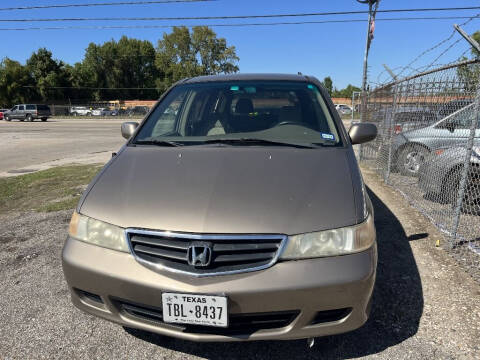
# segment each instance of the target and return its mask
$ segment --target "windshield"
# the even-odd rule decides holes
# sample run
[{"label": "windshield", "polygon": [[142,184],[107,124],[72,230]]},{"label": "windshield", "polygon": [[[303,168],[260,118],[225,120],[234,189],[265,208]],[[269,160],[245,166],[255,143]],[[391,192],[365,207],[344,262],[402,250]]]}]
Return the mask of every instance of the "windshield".
[{"label": "windshield", "polygon": [[243,140],[250,145],[279,145],[283,144],[312,145],[340,145],[341,141],[337,129],[325,102],[319,90],[315,85],[304,82],[288,82],[270,81],[258,82],[237,81],[233,82],[216,82],[180,85],[174,88],[161,102],[149,116],[133,141],[134,144],[165,144],[166,141],[184,145],[208,144],[225,142],[232,146],[240,144]]}]

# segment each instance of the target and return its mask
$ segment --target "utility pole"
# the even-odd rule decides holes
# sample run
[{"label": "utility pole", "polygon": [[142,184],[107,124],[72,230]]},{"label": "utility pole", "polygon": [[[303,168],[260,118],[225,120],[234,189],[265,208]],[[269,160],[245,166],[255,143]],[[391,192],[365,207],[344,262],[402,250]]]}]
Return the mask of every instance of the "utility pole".
[{"label": "utility pole", "polygon": [[367,32],[365,52],[364,58],[363,69],[362,87],[361,106],[361,122],[365,122],[366,118],[367,92],[367,85],[368,63],[368,59],[369,51],[371,43],[373,36],[374,26],[376,13],[380,2],[380,0],[356,0],[360,3],[369,5],[369,12]]}]

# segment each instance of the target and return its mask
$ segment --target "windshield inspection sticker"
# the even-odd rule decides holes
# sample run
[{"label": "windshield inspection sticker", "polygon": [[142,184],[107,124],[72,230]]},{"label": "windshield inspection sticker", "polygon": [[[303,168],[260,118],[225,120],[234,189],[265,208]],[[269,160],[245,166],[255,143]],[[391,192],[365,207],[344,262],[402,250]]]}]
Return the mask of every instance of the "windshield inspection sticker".
[{"label": "windshield inspection sticker", "polygon": [[321,133],[322,138],[330,140],[334,140],[334,135],[332,134],[325,133]]}]

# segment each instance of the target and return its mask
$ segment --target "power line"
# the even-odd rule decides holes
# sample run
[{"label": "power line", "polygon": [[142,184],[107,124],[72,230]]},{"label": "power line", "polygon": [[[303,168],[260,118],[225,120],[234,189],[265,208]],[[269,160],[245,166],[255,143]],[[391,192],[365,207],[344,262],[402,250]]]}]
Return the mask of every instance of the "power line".
[{"label": "power line", "polygon": [[[15,19],[1,18],[0,22],[52,22],[75,21],[157,21],[180,20],[215,20],[238,19],[278,18],[293,17],[327,16],[334,15],[341,15],[364,14],[369,12],[363,11],[345,11],[343,12],[324,12],[302,13],[278,14],[248,15],[216,16],[173,17],[104,17],[90,18],[86,17],[66,18],[37,18]],[[378,13],[411,12],[447,11],[460,10],[467,10],[480,9],[480,5],[476,7],[448,8],[434,8],[412,9],[397,9],[377,10]]]},{"label": "power line", "polygon": [[[202,24],[180,24],[158,25],[119,25],[105,26],[101,25],[83,26],[32,27],[14,28],[0,28],[0,31],[18,31],[41,30],[48,30],[87,29],[103,30],[108,29],[148,29],[169,28],[181,26],[192,27],[197,26],[220,27],[239,27],[262,26],[298,25],[318,24],[337,23],[352,23],[365,22],[368,20],[362,19],[343,19],[341,20],[309,21],[289,22],[248,23],[238,23]],[[449,16],[447,17],[417,17],[395,18],[377,18],[376,21],[403,21],[426,20],[447,20],[464,19],[468,17],[459,17]]]},{"label": "power line", "polygon": [[70,4],[44,5],[40,5],[26,6],[16,7],[0,8],[0,11],[26,10],[42,9],[61,8],[84,7],[109,6],[141,5],[167,4],[174,3],[202,2],[218,1],[216,0],[160,0],[156,1],[139,1],[135,2],[131,1],[116,2],[96,3]]},{"label": "power line", "polygon": [[[51,87],[43,87],[41,88],[48,89],[68,89],[89,90],[160,90],[160,88],[154,87],[101,87],[85,87],[81,86],[75,87],[58,86],[54,87],[53,86]],[[25,88],[38,88],[38,86],[30,85],[26,85],[22,87]]]}]

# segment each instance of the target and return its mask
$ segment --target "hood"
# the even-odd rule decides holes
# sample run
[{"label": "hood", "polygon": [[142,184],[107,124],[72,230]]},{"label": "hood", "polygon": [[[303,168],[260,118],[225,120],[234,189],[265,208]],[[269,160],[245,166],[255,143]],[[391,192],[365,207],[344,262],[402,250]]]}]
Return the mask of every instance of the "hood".
[{"label": "hood", "polygon": [[418,138],[431,137],[435,133],[435,129],[433,129],[435,125],[435,124],[429,126],[405,131],[401,133],[405,138],[410,139]]},{"label": "hood", "polygon": [[351,172],[348,159],[348,149],[338,148],[307,149],[242,147],[197,147],[171,148],[147,147],[126,147],[110,164],[91,187],[79,209],[82,214],[119,226],[170,231],[202,233],[267,233],[296,234],[351,225],[357,222]]}]

